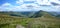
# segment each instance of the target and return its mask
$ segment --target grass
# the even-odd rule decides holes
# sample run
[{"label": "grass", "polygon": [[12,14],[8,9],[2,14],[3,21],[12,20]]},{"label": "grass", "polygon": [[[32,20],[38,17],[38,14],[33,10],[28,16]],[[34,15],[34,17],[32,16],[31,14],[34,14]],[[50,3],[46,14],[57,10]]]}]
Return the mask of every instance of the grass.
[{"label": "grass", "polygon": [[[33,19],[29,18],[25,18],[12,16],[4,14],[0,14],[0,27],[3,28],[17,28],[15,26],[18,24],[20,24],[26,27],[28,23],[29,22]],[[5,26],[2,26],[3,25]]]},{"label": "grass", "polygon": [[55,17],[49,16],[50,15],[47,16],[45,15],[41,17],[37,18],[24,18],[15,16],[11,16],[8,14],[0,14],[0,28],[16,28],[17,23],[18,24],[24,26],[26,28],[60,28],[60,19],[59,19]]}]

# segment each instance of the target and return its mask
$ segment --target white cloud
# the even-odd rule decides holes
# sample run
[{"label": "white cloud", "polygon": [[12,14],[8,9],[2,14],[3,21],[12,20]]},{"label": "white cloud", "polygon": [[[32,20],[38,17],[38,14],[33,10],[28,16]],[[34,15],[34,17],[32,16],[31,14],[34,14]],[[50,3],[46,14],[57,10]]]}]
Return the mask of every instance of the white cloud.
[{"label": "white cloud", "polygon": [[9,3],[4,3],[1,7],[0,5],[0,10],[4,11],[8,11],[12,9],[11,8],[14,6]]},{"label": "white cloud", "polygon": [[19,4],[23,4],[24,3],[23,0],[17,0],[16,3]]},{"label": "white cloud", "polygon": [[41,5],[51,5],[51,1],[52,2],[60,4],[60,1],[58,0],[37,0],[37,3]]},{"label": "white cloud", "polygon": [[[15,6],[13,9],[12,7],[13,11],[17,11],[15,10],[19,11],[21,10],[22,11],[38,11],[40,6],[39,6],[36,4],[24,4],[20,6]],[[32,7],[27,7],[30,6]],[[12,11],[12,10],[11,9],[11,11]]]},{"label": "white cloud", "polygon": [[[4,11],[35,11],[33,10],[37,11],[35,10],[39,8],[40,7],[36,4],[31,3],[33,4],[25,4],[18,6],[14,6],[9,3],[6,3],[1,6],[0,7],[0,12],[1,10]],[[31,6],[33,7],[26,7],[28,6],[32,5]]]},{"label": "white cloud", "polygon": [[31,1],[29,2],[34,1],[34,3],[38,3],[40,5],[51,5],[51,2],[59,3],[60,5],[60,1],[56,0],[19,0],[15,2],[18,4],[24,4],[24,2]]},{"label": "white cloud", "polygon": [[54,2],[60,4],[60,1],[58,0],[50,0],[50,2]]},{"label": "white cloud", "polygon": [[9,3],[5,3],[1,6],[11,6],[11,4]]},{"label": "white cloud", "polygon": [[34,1],[34,3],[37,3],[41,5],[51,5],[49,1],[47,0],[42,0],[44,1],[40,0],[19,0],[15,2],[18,4],[24,4],[24,2],[30,1],[28,2]]},{"label": "white cloud", "polygon": [[59,3],[60,5],[60,1],[56,0],[19,0],[15,2],[18,4],[24,4],[24,2],[31,1],[29,2],[34,1],[34,3],[37,3],[41,5],[51,5],[50,1],[51,2]]},{"label": "white cloud", "polygon": [[0,11],[3,11],[1,8],[0,6]]},{"label": "white cloud", "polygon": [[39,10],[39,9],[41,7],[36,4],[25,4],[23,5],[22,6],[22,7],[28,10],[36,11]]},{"label": "white cloud", "polygon": [[22,0],[25,1],[36,1],[34,0]]},{"label": "white cloud", "polygon": [[49,1],[47,0],[37,0],[37,3],[41,5],[51,5]]},{"label": "white cloud", "polygon": [[[59,3],[57,0],[51,0],[47,1],[49,0],[45,0],[41,1],[43,0],[38,0],[34,3],[28,4],[23,4],[25,2],[23,0],[19,0],[15,2],[18,4],[19,4],[19,6],[14,6],[9,3],[5,3],[1,6],[0,7],[0,11],[6,10],[9,11],[37,11],[42,10],[51,11],[59,11],[59,9],[58,9],[60,6],[58,6],[46,7],[42,6],[42,7],[38,5],[39,4],[42,5],[51,5],[50,2],[56,2],[57,1]],[[26,2],[29,1],[35,1],[33,0],[25,0]],[[38,3],[38,4],[34,4],[37,3]],[[21,3],[22,5],[20,5]],[[29,6],[31,7],[28,7]],[[55,9],[56,9],[57,10],[55,10]]]}]

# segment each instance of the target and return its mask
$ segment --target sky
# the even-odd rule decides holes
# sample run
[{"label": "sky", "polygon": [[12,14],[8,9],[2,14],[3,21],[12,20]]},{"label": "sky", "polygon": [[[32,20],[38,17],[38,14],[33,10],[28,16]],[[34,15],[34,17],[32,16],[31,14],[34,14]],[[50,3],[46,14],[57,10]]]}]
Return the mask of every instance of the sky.
[{"label": "sky", "polygon": [[0,11],[37,11],[41,10],[48,11],[54,11],[59,12],[60,10],[60,0],[0,0]]}]

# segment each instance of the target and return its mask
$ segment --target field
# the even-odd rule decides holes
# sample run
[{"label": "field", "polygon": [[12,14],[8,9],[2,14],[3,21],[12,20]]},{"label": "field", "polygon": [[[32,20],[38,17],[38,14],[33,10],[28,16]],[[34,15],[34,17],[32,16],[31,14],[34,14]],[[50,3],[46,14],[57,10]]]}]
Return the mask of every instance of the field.
[{"label": "field", "polygon": [[19,28],[17,27],[24,28],[22,27],[27,28],[60,28],[60,18],[59,18],[49,15],[48,14],[41,17],[36,18],[32,18],[24,17],[12,16],[6,13],[7,14],[1,13],[0,14],[0,28]]}]

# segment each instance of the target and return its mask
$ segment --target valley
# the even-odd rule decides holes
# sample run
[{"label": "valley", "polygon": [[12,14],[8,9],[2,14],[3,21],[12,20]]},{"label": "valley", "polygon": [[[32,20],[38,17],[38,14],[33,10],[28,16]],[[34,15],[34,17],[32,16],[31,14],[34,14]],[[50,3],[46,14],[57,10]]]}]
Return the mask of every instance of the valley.
[{"label": "valley", "polygon": [[59,17],[58,19],[59,15],[57,17],[52,15],[52,13],[49,13],[41,10],[37,12],[22,12],[24,13],[20,12],[0,12],[0,28],[60,28],[60,19]]}]

